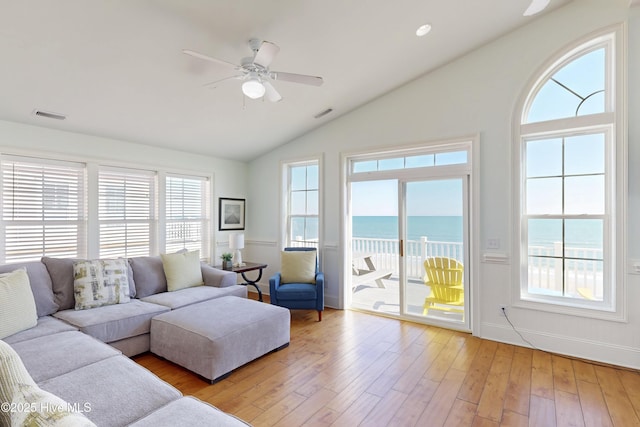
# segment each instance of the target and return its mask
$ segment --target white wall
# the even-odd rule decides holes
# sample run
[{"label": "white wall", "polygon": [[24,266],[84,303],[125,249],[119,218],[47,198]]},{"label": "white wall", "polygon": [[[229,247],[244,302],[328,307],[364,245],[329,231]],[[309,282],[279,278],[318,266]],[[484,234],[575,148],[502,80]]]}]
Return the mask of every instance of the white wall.
[{"label": "white wall", "polygon": [[[629,152],[628,259],[640,259],[640,226],[636,220],[640,215],[640,173],[632,165],[640,163],[640,125],[636,119],[640,114],[640,85],[636,76],[640,75],[640,7],[630,8],[628,0],[580,0],[532,21],[529,25],[491,43],[299,138],[251,162],[249,170],[249,198],[252,208],[248,210],[248,245],[246,258],[270,263],[263,284],[268,285],[266,278],[279,268],[280,229],[279,186],[280,162],[319,153],[324,154],[324,269],[326,277],[326,304],[337,307],[340,293],[340,225],[343,220],[340,209],[340,155],[345,152],[463,136],[480,133],[480,175],[479,244],[482,249],[487,238],[498,238],[502,244],[501,251],[510,255],[513,229],[511,152],[513,112],[520,96],[535,72],[553,55],[565,46],[590,33],[615,23],[629,23],[629,97]],[[640,310],[635,310],[635,302],[640,300],[640,275],[623,274],[627,282],[628,322],[623,323],[568,316],[512,307],[511,318],[518,328],[540,348],[576,356],[640,368]],[[471,284],[479,303],[472,331],[478,336],[518,344],[523,344],[496,309],[499,303],[509,304],[514,265],[480,263],[478,283]]]},{"label": "white wall", "polygon": [[215,263],[221,261],[216,257],[228,249],[228,232],[217,232],[218,197],[246,198],[247,194],[247,164],[240,162],[193,154],[172,150],[157,148],[125,141],[57,130],[5,121],[0,121],[0,152],[19,155],[46,156],[53,158],[73,160],[90,160],[108,162],[115,165],[135,167],[153,167],[182,172],[192,171],[213,175],[214,200],[212,202],[212,227],[217,245],[215,249]]}]

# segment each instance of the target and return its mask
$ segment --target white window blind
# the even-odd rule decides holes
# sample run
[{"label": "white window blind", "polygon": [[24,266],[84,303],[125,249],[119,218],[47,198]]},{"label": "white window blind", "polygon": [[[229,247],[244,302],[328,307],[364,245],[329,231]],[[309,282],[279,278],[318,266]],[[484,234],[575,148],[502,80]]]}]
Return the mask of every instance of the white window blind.
[{"label": "white window blind", "polygon": [[155,243],[156,215],[156,174],[151,171],[101,167],[99,171],[98,183],[99,191],[99,224],[100,258],[146,256],[154,252],[152,249]]},{"label": "white window blind", "polygon": [[84,257],[86,253],[86,240],[85,165],[81,163],[54,161],[34,158],[10,156],[2,156],[1,164],[2,184],[3,253],[1,262],[14,262],[38,260],[43,256],[60,257]]},{"label": "white window blind", "polygon": [[183,249],[192,250],[200,250],[200,254],[203,259],[209,258],[210,217],[209,212],[209,181],[207,177],[189,176],[167,175],[166,182],[166,245],[165,249],[167,253],[175,252]]}]

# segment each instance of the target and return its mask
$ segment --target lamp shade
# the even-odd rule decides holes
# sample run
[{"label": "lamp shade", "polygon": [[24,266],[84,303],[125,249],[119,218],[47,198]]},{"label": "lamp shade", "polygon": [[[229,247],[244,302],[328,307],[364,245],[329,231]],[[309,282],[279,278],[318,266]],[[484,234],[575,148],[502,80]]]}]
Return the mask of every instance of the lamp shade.
[{"label": "lamp shade", "polygon": [[229,235],[229,248],[233,250],[242,249],[244,248],[244,234],[240,233],[233,233]]}]

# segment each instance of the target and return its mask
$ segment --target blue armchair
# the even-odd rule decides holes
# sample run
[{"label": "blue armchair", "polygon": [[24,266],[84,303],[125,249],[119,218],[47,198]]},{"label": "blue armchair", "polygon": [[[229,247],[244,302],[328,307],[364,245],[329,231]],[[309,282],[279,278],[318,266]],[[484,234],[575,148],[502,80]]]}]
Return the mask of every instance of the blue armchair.
[{"label": "blue armchair", "polygon": [[[315,256],[315,283],[313,283],[314,276],[301,279],[299,274],[293,276],[298,278],[287,283],[287,274],[291,273],[291,263],[295,261],[294,257],[283,253],[282,271],[271,277],[269,281],[270,287],[270,300],[272,304],[292,309],[305,309],[318,311],[319,321],[322,321],[322,312],[324,309],[324,274],[318,271],[318,266],[317,253],[315,248],[294,247],[288,247],[283,250],[286,252],[308,252],[313,251]],[[307,276],[313,276],[313,266],[311,266],[311,274]],[[308,266],[301,266],[303,271],[306,267],[308,272]],[[287,264],[285,267],[285,256],[287,260]],[[311,257],[303,257],[307,260]]]}]

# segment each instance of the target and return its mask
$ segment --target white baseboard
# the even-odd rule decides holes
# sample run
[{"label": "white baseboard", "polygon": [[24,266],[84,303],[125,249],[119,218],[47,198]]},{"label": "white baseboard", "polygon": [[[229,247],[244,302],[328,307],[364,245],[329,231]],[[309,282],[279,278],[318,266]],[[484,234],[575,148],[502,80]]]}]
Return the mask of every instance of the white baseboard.
[{"label": "white baseboard", "polygon": [[[640,349],[627,346],[614,345],[607,343],[556,334],[545,333],[519,328],[519,332],[538,349],[568,356],[636,369],[640,369]],[[531,346],[525,343],[509,325],[505,325],[487,322],[482,324],[482,338],[526,347]]]}]

